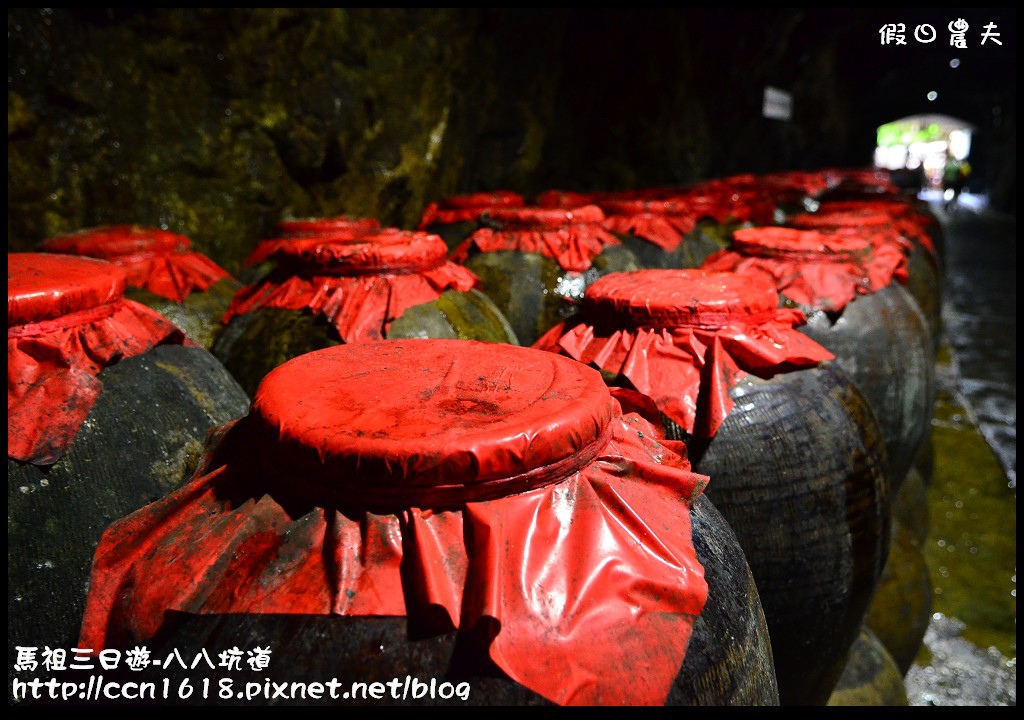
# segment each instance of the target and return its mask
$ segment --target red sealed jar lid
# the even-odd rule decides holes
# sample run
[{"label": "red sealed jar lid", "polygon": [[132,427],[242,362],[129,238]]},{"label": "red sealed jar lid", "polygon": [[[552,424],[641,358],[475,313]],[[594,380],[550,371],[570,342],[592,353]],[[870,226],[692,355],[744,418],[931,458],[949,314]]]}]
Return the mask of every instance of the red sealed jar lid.
[{"label": "red sealed jar lid", "polygon": [[142,353],[161,343],[190,344],[182,331],[154,310],[125,298],[126,271],[111,262],[97,258],[46,252],[42,253],[8,253],[8,457],[41,465],[53,464],[68,450],[103,386],[97,375],[107,366]]},{"label": "red sealed jar lid", "polygon": [[19,325],[54,319],[68,314],[90,310],[120,300],[123,296],[126,284],[125,273],[121,268],[107,261],[94,258],[54,253],[8,253],[8,325]]},{"label": "red sealed jar lid", "polygon": [[563,270],[580,273],[587,271],[592,265],[594,259],[609,245],[618,245],[622,242],[611,232],[604,228],[605,214],[597,204],[570,208],[492,208],[480,214],[480,226],[450,253],[453,262],[464,263],[471,257],[473,249],[486,253],[491,252],[510,251],[541,254],[556,261]]},{"label": "red sealed jar lid", "polygon": [[747,372],[766,378],[833,359],[834,355],[795,328],[807,320],[800,310],[779,308],[780,298],[772,276],[691,268],[683,269],[648,269],[608,274],[591,284],[584,295],[582,314],[562,322],[540,338],[532,347],[566,355],[611,375],[625,377],[637,391],[650,397],[662,413],[699,440],[712,438],[734,405],[729,391]]},{"label": "red sealed jar lid", "polygon": [[849,233],[829,233],[785,227],[768,226],[739,229],[733,232],[732,250],[746,255],[758,257],[802,259],[810,260],[865,261],[870,258],[872,244],[868,239]]},{"label": "red sealed jar lid", "polygon": [[277,222],[277,230],[284,237],[332,236],[337,235],[347,237],[376,231],[381,228],[381,223],[377,218],[367,217],[355,217],[344,215],[331,217],[287,218]]},{"label": "red sealed jar lid", "polygon": [[574,225],[600,224],[605,218],[604,212],[598,205],[585,205],[571,208],[545,208],[539,207],[517,208],[490,208],[484,213],[487,218],[504,229],[557,229]]},{"label": "red sealed jar lid", "polygon": [[523,196],[515,192],[504,190],[481,192],[447,197],[438,203],[439,207],[443,209],[467,209],[497,207],[522,207],[525,203]]},{"label": "red sealed jar lid", "polygon": [[557,481],[593,462],[614,411],[610,392],[597,371],[571,359],[538,350],[511,345],[496,352],[494,344],[475,341],[430,339],[342,345],[293,358],[266,375],[255,396],[250,420],[275,448],[274,457],[302,470],[312,486],[306,490],[319,499],[337,494],[349,500],[417,505],[496,498]]},{"label": "red sealed jar lid", "polygon": [[600,200],[600,206],[608,215],[634,215],[645,214],[668,215],[690,215],[693,211],[693,207],[682,198],[619,198]]},{"label": "red sealed jar lid", "polygon": [[281,248],[310,238],[346,241],[381,231],[380,221],[375,218],[355,218],[347,216],[340,216],[331,218],[286,219],[279,222],[277,228],[281,236],[260,241],[243,263],[248,266],[263,262],[276,253]]},{"label": "red sealed jar lid", "polygon": [[292,242],[280,243],[274,255],[289,267],[336,275],[355,275],[385,273],[415,273],[439,267],[447,261],[447,246],[441,236],[422,231],[410,231],[394,229],[386,229],[352,238],[299,238]]},{"label": "red sealed jar lid", "polygon": [[779,304],[779,295],[773,282],[767,277],[741,275],[729,272],[708,272],[698,269],[648,269],[610,274],[600,278],[589,286],[584,297],[584,312],[588,317],[599,318],[614,317],[635,327],[660,328],[696,327],[708,329],[721,327],[735,320],[749,323],[766,321],[775,317]]},{"label": "red sealed jar lid", "polygon": [[841,211],[819,210],[818,212],[808,213],[798,213],[791,216],[786,222],[795,227],[803,229],[842,227],[858,228],[868,226],[875,227],[893,225],[893,216],[886,213],[866,210],[845,210]]},{"label": "red sealed jar lid", "polygon": [[127,256],[156,254],[160,255],[190,252],[191,244],[187,236],[160,229],[125,224],[104,226],[84,229],[66,235],[45,239],[39,246],[47,252],[73,254],[109,259],[121,259]]},{"label": "red sealed jar lid", "polygon": [[126,285],[133,288],[142,288],[164,298],[183,303],[193,291],[207,291],[213,284],[231,275],[207,257],[192,250],[190,240],[185,236],[160,229],[133,225],[112,225],[86,229],[67,235],[47,239],[40,243],[40,249],[46,252],[80,255],[105,259],[126,269]]},{"label": "red sealed jar lid", "polygon": [[[265,376],[248,416],[224,428],[221,441],[187,485],[108,527],[95,553],[79,644],[93,649],[146,641],[160,632],[170,611],[197,614],[298,614],[316,616],[407,616],[410,620],[443,611],[453,627],[470,631],[492,622],[486,653],[511,679],[559,704],[663,705],[681,666],[695,620],[707,601],[707,582],[693,546],[689,511],[708,479],[692,472],[686,457],[660,442],[657,427],[637,414],[624,415],[596,370],[544,351],[468,340],[412,339],[338,346],[300,355]],[[623,657],[642,658],[643,672],[621,661]],[[316,511],[294,513],[296,501]]]},{"label": "red sealed jar lid", "polygon": [[417,229],[423,230],[433,225],[441,225],[476,221],[482,211],[493,207],[504,208],[522,207],[526,204],[524,197],[518,193],[506,190],[495,190],[451,196],[429,204],[422,213]]},{"label": "red sealed jar lid", "polygon": [[546,208],[557,208],[576,207],[593,204],[599,204],[599,200],[606,193],[596,192],[583,192],[564,190],[552,189],[539,193],[534,199],[534,205]]}]

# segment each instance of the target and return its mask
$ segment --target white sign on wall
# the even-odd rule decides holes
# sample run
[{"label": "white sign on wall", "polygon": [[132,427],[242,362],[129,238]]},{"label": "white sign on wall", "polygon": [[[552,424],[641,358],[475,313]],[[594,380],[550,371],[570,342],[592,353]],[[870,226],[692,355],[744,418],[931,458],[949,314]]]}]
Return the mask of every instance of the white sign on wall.
[{"label": "white sign on wall", "polygon": [[763,110],[763,116],[767,118],[785,120],[790,120],[792,112],[792,94],[767,85],[764,91]]}]

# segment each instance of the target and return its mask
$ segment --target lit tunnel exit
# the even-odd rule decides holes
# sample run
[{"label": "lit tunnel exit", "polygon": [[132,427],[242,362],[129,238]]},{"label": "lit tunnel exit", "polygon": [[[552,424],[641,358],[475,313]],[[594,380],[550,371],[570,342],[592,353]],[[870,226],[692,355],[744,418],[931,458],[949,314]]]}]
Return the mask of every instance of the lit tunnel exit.
[{"label": "lit tunnel exit", "polygon": [[890,169],[905,188],[917,183],[921,191],[943,191],[945,170],[952,166],[958,168],[965,177],[970,175],[971,140],[976,126],[963,120],[950,116],[932,113],[908,116],[885,123],[878,127],[874,163],[877,167]]}]

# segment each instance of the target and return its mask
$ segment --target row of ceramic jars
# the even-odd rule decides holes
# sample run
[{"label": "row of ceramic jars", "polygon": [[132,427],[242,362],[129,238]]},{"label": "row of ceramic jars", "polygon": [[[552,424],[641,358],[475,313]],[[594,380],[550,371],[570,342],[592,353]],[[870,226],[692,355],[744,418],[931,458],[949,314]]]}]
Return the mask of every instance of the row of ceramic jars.
[{"label": "row of ceramic jars", "polygon": [[[389,231],[365,242],[346,241],[341,247],[324,242],[322,237],[316,242],[279,242],[265,257],[275,259],[273,270],[258,283],[247,291],[251,294],[239,293],[243,300],[259,297],[258,303],[236,305],[237,317],[251,316],[254,308],[272,307],[275,298],[284,302],[280,309],[317,308],[316,313],[324,319],[341,322],[358,331],[368,329],[375,334],[366,339],[382,340],[393,322],[405,315],[402,311],[425,303],[410,303],[396,312],[391,308],[381,310],[380,295],[399,296],[394,283],[389,283],[382,292],[378,280],[376,288],[367,288],[367,282],[360,283],[361,293],[352,293],[354,282],[342,287],[353,276],[362,281],[379,276],[382,270],[399,269],[402,277],[419,276],[426,270],[442,269],[440,281],[436,272],[429,284],[435,289],[457,281],[451,280],[457,273],[442,259],[443,251],[438,251],[436,241],[428,241],[420,234]],[[591,229],[601,218],[597,207],[582,206],[579,210],[544,212],[517,209],[488,212],[487,226],[479,229],[492,231],[489,238],[483,234],[473,240],[472,247],[479,257],[494,252],[514,252],[520,256],[539,255],[549,260],[563,257],[579,261],[596,247],[600,252],[609,247],[618,247],[617,238]],[[841,647],[850,634],[846,627],[838,628],[831,624],[828,615],[857,615],[856,609],[862,599],[865,576],[877,579],[877,564],[884,555],[886,533],[866,520],[868,540],[860,539],[859,544],[874,545],[877,551],[873,558],[860,558],[856,562],[864,564],[856,580],[840,579],[835,582],[853,584],[853,589],[846,587],[848,595],[835,600],[831,607],[822,607],[811,600],[811,605],[824,610],[820,626],[828,628],[818,645],[828,645],[829,637],[841,636],[835,645]],[[816,661],[817,665],[808,678],[799,681],[794,678],[802,672],[798,665],[785,680],[785,699],[791,702],[822,702],[822,690],[835,675],[834,663]],[[265,374],[289,358],[317,347],[300,343],[289,348],[250,377],[254,389]],[[860,492],[873,497],[876,503],[866,502],[877,512],[884,512],[884,493],[876,479],[871,490],[861,488]],[[728,447],[728,439],[721,439],[716,431],[709,436],[706,431],[696,448],[703,462],[710,447],[709,437],[715,437],[720,447]],[[574,221],[571,225],[584,227],[585,233],[574,227],[570,230],[559,227],[553,231],[549,228],[553,217],[555,222]],[[266,335],[254,334],[243,346],[265,342],[281,333]],[[858,458],[867,468],[872,465],[872,450],[862,450]],[[371,310],[353,320],[346,314],[352,307]],[[791,461],[783,444],[765,451],[769,454],[781,452]],[[580,309],[583,295],[577,288],[573,309]],[[854,442],[870,448],[872,440],[869,432],[867,437]],[[818,501],[808,500],[818,490],[808,490],[802,502],[813,504]],[[592,272],[590,277],[578,285],[584,288],[600,275]],[[346,309],[343,302],[354,297],[358,300]],[[502,277],[498,274],[491,286],[497,287]],[[496,341],[500,343],[515,343],[510,337]],[[565,318],[569,313],[564,309],[555,318]],[[406,249],[410,239],[414,239],[412,252]],[[871,427],[869,422],[858,422],[858,427]],[[332,271],[339,265],[347,269],[343,272]],[[719,409],[720,415],[731,416],[734,411],[724,412]],[[831,646],[828,651],[834,655],[840,651]],[[730,362],[723,364],[733,375]],[[845,381],[833,380],[844,388]],[[805,653],[805,657],[815,658],[814,653]],[[341,329],[336,322],[334,330],[340,333]],[[719,378],[718,385],[729,385]],[[693,441],[693,436],[682,435],[688,440]],[[470,259],[470,252],[465,252],[466,261]],[[288,302],[296,303],[292,308],[287,307]],[[566,272],[560,261],[560,272]],[[787,402],[792,399],[782,392]],[[800,446],[799,433],[794,433]],[[865,574],[863,567],[872,568]],[[464,250],[469,250],[469,245],[462,245]],[[751,398],[760,395],[750,392]],[[276,272],[276,279],[268,280]],[[780,691],[784,687],[780,678]],[[787,667],[788,663],[776,662]],[[487,242],[499,244],[487,246]],[[784,361],[779,367],[787,367]],[[755,404],[748,401],[744,406]],[[823,490],[826,494],[834,490]],[[347,279],[338,281],[339,276]]]},{"label": "row of ceramic jars", "polygon": [[[97,414],[83,401],[73,421],[33,428],[37,437],[53,438],[64,425],[76,425],[66,440],[83,454],[9,459],[9,485],[38,502],[12,504],[13,544],[26,550],[24,573],[15,573],[8,633],[17,648],[75,647],[198,651],[227,638],[282,647],[273,677],[306,678],[329,670],[357,682],[405,668],[427,678],[468,672],[481,703],[642,704],[777,704],[778,693],[765,620],[750,569],[731,529],[701,492],[708,479],[691,471],[683,446],[660,440],[660,428],[635,411],[623,411],[597,371],[551,353],[492,342],[428,339],[355,342],[294,357],[260,382],[251,411],[237,424],[245,397],[213,358],[158,314],[124,298],[124,273],[107,262],[49,252],[9,258],[14,280],[9,293],[9,358],[24,376],[25,396],[42,380],[61,387],[61,374],[24,359],[44,345],[66,350],[65,363],[92,372],[115,416]],[[135,365],[122,341],[108,353],[109,368],[87,365],[110,340],[138,340],[141,352],[168,340],[190,346],[208,372],[184,365],[158,348],[147,360],[181,384],[166,388],[159,378],[118,375]],[[205,449],[193,436],[179,439],[190,399],[211,406],[236,401],[213,425],[217,435]],[[222,485],[214,494],[228,503],[217,510],[191,503],[219,462],[221,447],[234,447],[238,486]],[[174,572],[158,566],[160,552],[138,552],[149,533],[164,533]],[[37,491],[50,485],[31,473],[43,473],[92,496],[65,494],[65,504]],[[194,476],[186,466],[162,467],[168,453],[203,461]],[[72,543],[57,569],[35,555]],[[620,663],[623,650],[649,660],[640,672]],[[253,534],[231,540],[223,531],[239,519]],[[514,520],[539,502],[546,509],[543,521]],[[294,540],[309,554],[281,564]],[[18,416],[47,417],[29,398]],[[55,534],[30,538],[29,527],[51,525]],[[108,443],[98,449],[88,443],[93,426]],[[105,527],[89,579],[82,573]],[[489,527],[508,534],[488,550]],[[405,556],[424,573],[406,580]],[[549,539],[571,531],[571,539],[551,550]],[[322,539],[323,547],[309,546],[303,527]],[[279,529],[284,544],[258,546]],[[382,636],[394,639],[393,652],[381,655]],[[337,523],[352,515],[366,519],[345,529]],[[407,642],[409,634],[427,633],[426,645]],[[151,473],[161,466],[163,486],[154,489]],[[311,526],[319,518],[335,529],[327,534]],[[82,632],[76,641],[69,636],[81,614]],[[560,626],[563,640],[553,639],[548,623]],[[236,493],[252,488],[255,506]],[[435,617],[437,606],[447,610],[447,624]],[[550,655],[547,667],[535,665],[541,653]],[[493,639],[489,622],[506,629]],[[139,433],[158,445],[134,443]],[[204,528],[196,510],[217,526]],[[403,661],[415,649],[420,664]],[[122,565],[133,579],[107,565]],[[13,437],[29,432],[23,421]],[[83,616],[83,587],[90,589]],[[130,462],[139,473],[120,472]]]}]

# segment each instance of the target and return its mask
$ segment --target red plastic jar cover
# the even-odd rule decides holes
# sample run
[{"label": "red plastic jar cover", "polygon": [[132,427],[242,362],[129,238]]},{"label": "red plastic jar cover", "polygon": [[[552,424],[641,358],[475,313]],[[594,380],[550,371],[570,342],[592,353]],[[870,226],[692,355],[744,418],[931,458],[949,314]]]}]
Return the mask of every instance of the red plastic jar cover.
[{"label": "red plastic jar cover", "polygon": [[[930,253],[935,253],[934,243],[927,230],[933,224],[933,218],[918,210],[902,198],[894,197],[859,201],[830,201],[821,204],[817,212],[799,216],[804,224],[797,227],[858,227],[860,218],[865,218],[864,224],[884,225],[877,216],[884,216],[901,239],[902,244],[912,246],[915,240]],[[819,224],[813,225],[815,218],[819,219]]]},{"label": "red plastic jar cover", "polygon": [[865,234],[855,230],[804,230],[778,226],[745,228],[734,231],[731,248],[719,251],[707,258],[702,268],[711,271],[727,271],[770,276],[779,292],[800,305],[829,312],[839,312],[858,295],[869,295],[886,287],[895,280],[905,284],[908,276],[906,255],[900,247],[890,242],[876,247]]},{"label": "red plastic jar cover", "polygon": [[131,225],[111,225],[84,229],[67,235],[50,238],[40,243],[40,249],[45,252],[88,256],[107,260],[125,269],[127,286],[145,289],[161,297],[181,303],[193,292],[201,292],[231,275],[207,257],[192,250],[190,240],[183,235],[160,229]]},{"label": "red plastic jar cover", "polygon": [[702,216],[703,208],[698,204],[689,204],[681,198],[653,199],[635,199],[617,198],[600,201],[600,206],[607,215],[604,225],[609,231],[620,234],[631,233],[652,243],[668,252],[674,251],[684,239],[696,226],[697,222]]},{"label": "red plastic jar cover", "polygon": [[699,218],[709,217],[721,224],[740,223],[771,224],[774,220],[774,214],[779,200],[769,193],[766,187],[758,183],[756,176],[737,176],[732,178],[717,179],[699,183],[690,187],[683,192],[680,197],[688,202]]},{"label": "red plastic jar cover", "polygon": [[350,233],[368,233],[380,230],[381,226],[379,219],[371,217],[356,217],[345,215],[327,217],[287,218],[280,220],[277,224],[277,230],[282,237],[332,236],[337,233],[345,234]]},{"label": "red plastic jar cover", "polygon": [[483,215],[488,223],[497,227],[480,227],[451,252],[452,261],[465,263],[474,248],[481,252],[515,251],[540,254],[555,260],[564,271],[581,273],[589,269],[594,258],[608,246],[622,244],[616,236],[604,228],[605,214],[596,204],[571,208],[491,208]]},{"label": "red plastic jar cover", "polygon": [[533,199],[533,205],[544,208],[574,208],[593,204],[600,205],[600,200],[608,193],[600,192],[584,192],[555,189],[551,189],[537,194]]},{"label": "red plastic jar cover", "polygon": [[123,298],[126,273],[118,266],[96,258],[45,253],[9,253],[8,258],[8,457],[41,465],[53,464],[66,452],[101,391],[100,371],[124,358],[139,355],[162,343],[192,344],[178,328],[162,316],[139,303]]},{"label": "red plastic jar cover", "polygon": [[914,249],[914,241],[899,230],[896,218],[879,212],[863,211],[819,211],[810,213],[798,213],[790,216],[785,224],[795,228],[809,230],[823,230],[827,231],[842,230],[852,231],[867,240],[876,248],[891,243],[900,248],[903,252],[908,253]]},{"label": "red plastic jar cover", "polygon": [[452,196],[438,202],[428,204],[423,213],[417,228],[422,231],[433,225],[475,221],[483,210],[494,208],[509,208],[522,207],[526,204],[523,196],[513,191],[498,190],[489,192],[483,192]]},{"label": "red plastic jar cover", "polygon": [[891,194],[898,195],[901,191],[892,181],[891,172],[884,168],[871,167],[867,168],[827,168],[822,170],[831,189],[842,187],[860,188],[864,192],[881,195]]},{"label": "red plastic jar cover", "polygon": [[260,241],[244,262],[244,266],[252,266],[266,261],[282,247],[294,244],[294,241],[308,238],[345,241],[359,238],[363,236],[382,232],[380,221],[369,217],[357,218],[346,216],[327,218],[285,219],[276,225],[281,236]]},{"label": "red plastic jar cover", "polygon": [[223,319],[225,324],[235,316],[265,307],[310,311],[327,319],[336,329],[343,343],[384,339],[391,323],[411,307],[436,300],[446,290],[468,291],[478,286],[479,278],[467,268],[446,260],[447,247],[440,236],[421,231],[387,229],[349,240],[301,238],[280,245],[269,257],[277,262],[275,271],[256,284],[245,287],[236,293]]},{"label": "red plastic jar cover", "polygon": [[[656,429],[638,414],[623,413],[596,371],[572,360],[528,348],[473,341],[422,339],[339,346],[302,355],[273,370],[261,383],[248,416],[227,426],[220,444],[186,487],[114,524],[104,535],[95,556],[80,642],[97,652],[111,644],[143,642],[159,631],[166,611],[416,617],[432,608],[443,608],[454,627],[470,630],[486,617],[498,622],[489,656],[514,680],[559,704],[663,704],[682,663],[694,623],[707,600],[707,585],[692,543],[690,509],[709,479],[691,471],[688,459],[656,440]],[[297,504],[311,509],[298,518],[286,510]]]},{"label": "red plastic jar cover", "polygon": [[779,191],[794,200],[788,191],[799,190],[802,195],[812,197],[817,197],[829,189],[828,178],[821,171],[781,171],[774,173],[770,173],[757,176],[761,183],[775,191]]},{"label": "red plastic jar cover", "polygon": [[733,273],[708,273],[698,269],[663,270],[651,269],[609,274],[590,284],[584,297],[580,317],[558,324],[536,342],[533,347],[566,355],[607,372],[624,375],[638,391],[652,397],[659,409],[687,432],[700,439],[711,439],[734,405],[728,391],[748,372],[763,378],[813,365],[835,358],[831,352],[794,328],[807,320],[799,310],[779,309],[779,295],[769,278],[744,276]]}]

